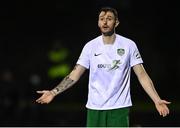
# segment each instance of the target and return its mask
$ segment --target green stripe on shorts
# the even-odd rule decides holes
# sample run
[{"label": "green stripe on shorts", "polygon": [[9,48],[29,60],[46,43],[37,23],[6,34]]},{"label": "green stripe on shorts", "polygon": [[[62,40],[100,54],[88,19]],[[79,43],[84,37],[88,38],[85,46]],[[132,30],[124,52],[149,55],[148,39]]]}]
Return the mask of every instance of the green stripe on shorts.
[{"label": "green stripe on shorts", "polygon": [[129,127],[129,108],[118,108],[120,109],[104,110],[97,110],[87,109],[87,127]]}]

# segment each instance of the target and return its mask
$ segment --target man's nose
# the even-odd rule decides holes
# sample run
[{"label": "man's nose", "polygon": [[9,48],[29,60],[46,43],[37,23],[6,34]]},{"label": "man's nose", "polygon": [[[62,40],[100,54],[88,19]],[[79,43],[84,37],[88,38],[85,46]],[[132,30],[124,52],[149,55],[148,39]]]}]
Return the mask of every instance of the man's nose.
[{"label": "man's nose", "polygon": [[107,24],[107,20],[104,20],[103,23],[106,24]]}]

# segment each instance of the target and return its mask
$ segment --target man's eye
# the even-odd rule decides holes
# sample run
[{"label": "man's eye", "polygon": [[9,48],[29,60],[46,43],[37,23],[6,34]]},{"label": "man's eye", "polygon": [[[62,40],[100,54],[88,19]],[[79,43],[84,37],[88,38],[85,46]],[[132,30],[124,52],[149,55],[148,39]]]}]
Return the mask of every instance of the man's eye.
[{"label": "man's eye", "polygon": [[107,20],[111,21],[112,19],[111,18],[107,18]]}]

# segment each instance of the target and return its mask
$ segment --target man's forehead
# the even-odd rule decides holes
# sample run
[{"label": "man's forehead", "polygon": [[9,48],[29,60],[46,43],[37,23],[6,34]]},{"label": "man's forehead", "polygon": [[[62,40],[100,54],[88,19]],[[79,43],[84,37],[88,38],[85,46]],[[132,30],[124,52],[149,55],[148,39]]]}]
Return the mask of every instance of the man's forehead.
[{"label": "man's forehead", "polygon": [[99,14],[99,17],[109,16],[114,17],[114,14],[112,12],[108,11],[107,12],[103,11]]}]

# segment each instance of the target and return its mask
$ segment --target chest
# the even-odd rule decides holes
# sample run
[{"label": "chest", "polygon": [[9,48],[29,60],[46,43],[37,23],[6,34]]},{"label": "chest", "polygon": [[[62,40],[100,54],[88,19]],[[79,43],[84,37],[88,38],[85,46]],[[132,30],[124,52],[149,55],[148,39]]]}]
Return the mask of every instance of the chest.
[{"label": "chest", "polygon": [[95,69],[108,70],[117,69],[122,69],[120,68],[125,67],[125,65],[129,64],[129,50],[125,47],[118,47],[109,46],[105,47],[97,47],[93,49],[92,48],[91,57],[90,63],[94,70]]},{"label": "chest", "polygon": [[127,61],[129,54],[129,50],[125,47],[119,47],[108,46],[104,47],[101,47],[93,48],[91,54],[91,60],[93,63],[97,62],[112,63],[112,61],[117,60],[122,62]]}]

